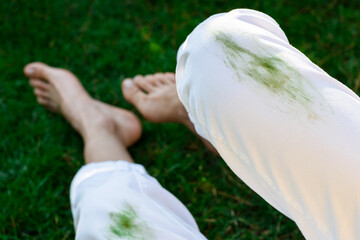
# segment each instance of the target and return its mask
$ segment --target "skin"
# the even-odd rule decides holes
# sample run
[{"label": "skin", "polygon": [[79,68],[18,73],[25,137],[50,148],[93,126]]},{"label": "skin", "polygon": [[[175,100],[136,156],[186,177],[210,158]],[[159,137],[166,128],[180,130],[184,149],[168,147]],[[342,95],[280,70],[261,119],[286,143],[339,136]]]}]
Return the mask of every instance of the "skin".
[{"label": "skin", "polygon": [[205,139],[199,136],[196,132],[194,126],[190,120],[187,112],[180,100],[177,94],[176,88],[175,77],[175,73],[157,73],[144,76],[138,75],[132,79],[128,78],[123,81],[122,86],[123,94],[125,99],[136,107],[145,119],[149,121],[158,123],[171,122],[179,123],[184,125],[203,141],[206,147],[212,152],[217,155],[219,155],[216,149],[212,145],[212,144]]},{"label": "skin", "polygon": [[[77,132],[81,135],[84,142],[84,154],[85,164],[113,160],[122,160],[130,162],[135,162],[126,149],[140,139],[142,127],[138,118],[130,111],[106,104],[91,97],[74,74],[64,69],[51,67],[43,63],[35,62],[25,66],[24,73],[29,79],[29,83],[33,87],[38,103],[50,111],[62,115]],[[177,95],[175,85],[175,75],[171,73],[159,73],[154,75],[137,76],[133,79],[127,79],[123,81],[122,90],[126,100],[135,105],[143,116],[151,122],[174,122],[184,124],[195,133],[194,127],[190,121],[186,112]],[[154,235],[146,222],[139,218],[135,210],[129,205],[125,205],[121,211],[109,213],[112,223],[109,230],[113,236],[130,239],[153,239]],[[212,146],[204,140],[208,147],[214,151]]]},{"label": "skin", "polygon": [[[85,163],[97,162],[121,159],[130,162],[134,162],[126,148],[138,141],[141,135],[142,129],[139,119],[130,111],[106,104],[92,98],[86,91],[76,76],[72,73],[64,69],[51,67],[43,63],[36,62],[25,65],[24,72],[25,76],[29,78],[29,83],[34,89],[34,93],[37,99],[38,103],[50,111],[62,115],[77,132],[82,136],[84,143],[84,155]],[[194,127],[190,121],[186,111],[179,99],[176,92],[175,81],[175,75],[172,73],[158,73],[158,74],[143,76],[137,76],[132,79],[125,79],[122,85],[122,89],[125,99],[134,105],[147,120],[154,122],[175,122],[183,124],[195,133]],[[209,142],[203,139],[204,142],[209,149],[216,153],[216,151]]]}]

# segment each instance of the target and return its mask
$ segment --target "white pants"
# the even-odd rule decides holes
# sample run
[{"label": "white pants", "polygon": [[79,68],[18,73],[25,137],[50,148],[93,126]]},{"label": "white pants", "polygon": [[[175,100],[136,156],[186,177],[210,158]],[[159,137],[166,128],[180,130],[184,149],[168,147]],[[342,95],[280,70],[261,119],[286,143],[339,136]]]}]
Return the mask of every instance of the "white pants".
[{"label": "white pants", "polygon": [[[344,85],[332,78],[291,45],[282,30],[274,20],[265,14],[251,10],[242,9],[212,16],[197,27],[179,49],[176,75],[178,94],[199,134],[210,141],[233,171],[256,192],[277,209],[295,222],[307,239],[360,239],[360,127],[360,98]],[[110,236],[136,236],[122,239],[204,239],[190,214],[178,200],[164,189],[138,165],[125,163],[121,161],[88,165],[82,168],[73,181],[71,191],[71,203],[77,235],[77,239],[106,239]]]},{"label": "white pants", "polygon": [[200,232],[194,219],[190,213],[186,208],[179,200],[166,190],[152,177],[148,175],[142,165],[129,163],[124,161],[110,161],[106,162],[93,163],[86,165],[80,169],[72,181],[70,197],[76,234],[76,239],[87,240],[118,239],[133,240],[137,239],[142,240],[162,239],[167,240],[202,239],[206,239]]}]

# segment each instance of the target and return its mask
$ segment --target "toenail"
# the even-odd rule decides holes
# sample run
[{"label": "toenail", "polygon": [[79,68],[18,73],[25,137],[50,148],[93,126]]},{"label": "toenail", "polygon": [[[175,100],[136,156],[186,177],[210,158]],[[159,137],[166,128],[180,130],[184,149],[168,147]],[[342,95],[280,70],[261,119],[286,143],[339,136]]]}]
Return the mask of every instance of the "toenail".
[{"label": "toenail", "polygon": [[126,80],[123,82],[123,86],[126,88],[129,88],[133,86],[133,81],[131,80]]},{"label": "toenail", "polygon": [[34,72],[34,68],[30,67],[28,68],[26,68],[25,71],[27,74],[33,74]]}]

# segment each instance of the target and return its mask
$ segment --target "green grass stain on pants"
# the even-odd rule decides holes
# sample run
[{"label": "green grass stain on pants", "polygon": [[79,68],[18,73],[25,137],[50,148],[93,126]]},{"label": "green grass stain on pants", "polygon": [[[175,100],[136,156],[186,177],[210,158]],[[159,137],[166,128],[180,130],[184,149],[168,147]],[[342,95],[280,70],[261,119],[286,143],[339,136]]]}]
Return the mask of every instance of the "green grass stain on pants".
[{"label": "green grass stain on pants", "polygon": [[306,109],[310,118],[317,118],[317,114],[313,106],[314,100],[315,102],[314,96],[322,98],[307,78],[299,73],[297,70],[288,63],[279,57],[269,54],[264,48],[264,46],[259,45],[256,53],[240,46],[228,35],[222,32],[215,32],[215,41],[219,44],[224,54],[224,62],[226,66],[234,71],[239,81],[243,81],[245,75],[267,89],[269,91],[279,96],[284,100],[290,103],[296,102]]},{"label": "green grass stain on pants", "polygon": [[112,223],[110,226],[110,231],[113,237],[109,239],[119,239],[136,240],[134,239],[141,240],[149,240],[156,239],[154,234],[151,229],[145,221],[140,218],[132,206],[126,203],[121,211],[117,212],[110,212],[110,216]]}]

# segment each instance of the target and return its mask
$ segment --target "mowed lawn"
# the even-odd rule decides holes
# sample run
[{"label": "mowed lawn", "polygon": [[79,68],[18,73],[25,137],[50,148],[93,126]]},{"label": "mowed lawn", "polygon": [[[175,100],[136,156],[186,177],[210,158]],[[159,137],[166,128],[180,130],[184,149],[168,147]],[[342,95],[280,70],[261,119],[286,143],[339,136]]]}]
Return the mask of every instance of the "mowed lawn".
[{"label": "mowed lawn", "polygon": [[[357,0],[345,1],[306,0],[302,1],[267,0],[249,1],[238,0],[208,1],[173,1],[99,0],[95,1],[53,0],[9,0],[0,2],[0,205],[0,239],[74,239],[74,231],[69,202],[69,187],[73,176],[83,163],[81,139],[61,117],[47,112],[37,104],[27,80],[22,73],[23,66],[30,61],[42,61],[54,66],[67,68],[76,74],[93,97],[108,103],[135,111],[133,107],[124,101],[119,84],[125,77],[161,71],[175,71],[177,49],[194,27],[212,14],[228,11],[235,8],[253,8],[271,15],[280,25],[288,36],[290,42],[331,75],[358,93],[360,85],[359,57],[360,51],[360,5]],[[202,232],[210,239],[304,239],[295,224],[270,206],[234,175],[221,158],[213,156],[185,127],[174,124],[152,124],[143,120],[143,138],[130,149],[136,161],[144,165],[150,174],[185,204],[193,214]]]}]

